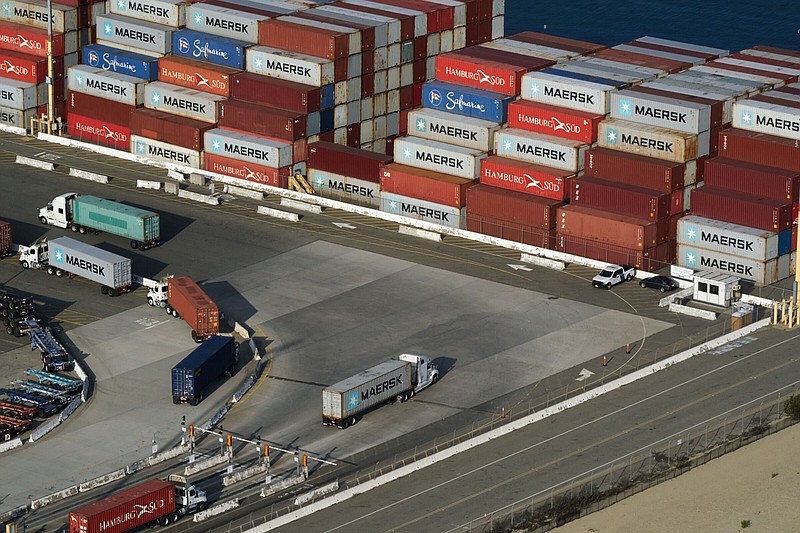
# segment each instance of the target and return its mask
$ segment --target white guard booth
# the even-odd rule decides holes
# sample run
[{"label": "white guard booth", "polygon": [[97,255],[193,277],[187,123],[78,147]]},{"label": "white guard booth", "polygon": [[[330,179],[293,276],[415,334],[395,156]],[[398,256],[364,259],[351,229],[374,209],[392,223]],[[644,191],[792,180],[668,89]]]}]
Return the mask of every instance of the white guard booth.
[{"label": "white guard booth", "polygon": [[740,292],[740,278],[726,274],[709,271],[702,271],[694,274],[694,281],[693,300],[723,307],[730,307],[733,300]]}]

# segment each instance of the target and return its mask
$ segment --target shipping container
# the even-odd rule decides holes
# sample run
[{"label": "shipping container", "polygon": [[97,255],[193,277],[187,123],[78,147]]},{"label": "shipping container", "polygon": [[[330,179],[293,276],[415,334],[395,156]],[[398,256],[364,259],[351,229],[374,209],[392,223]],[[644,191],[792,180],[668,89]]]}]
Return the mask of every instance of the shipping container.
[{"label": "shipping container", "polygon": [[254,46],[246,49],[246,71],[318,87],[336,82],[335,65],[333,61],[304,54],[263,46]]},{"label": "shipping container", "polygon": [[[0,49],[0,77],[26,82],[35,83],[44,83],[48,75],[47,58],[39,57],[20,52]],[[53,57],[53,66],[54,78],[63,78],[65,71],[64,56]]]},{"label": "shipping container", "polygon": [[48,241],[48,262],[50,266],[90,280],[102,285],[102,293],[106,294],[113,290],[115,295],[119,292],[127,292],[132,283],[131,263],[129,259],[85,243],[66,237],[59,237]]},{"label": "shipping container", "polygon": [[690,70],[658,80],[682,81],[696,83],[710,87],[713,89],[722,89],[746,96],[752,96],[761,92],[766,89],[765,85],[756,81]]},{"label": "shipping container", "polygon": [[320,110],[322,99],[321,89],[317,87],[280,79],[250,72],[239,72],[231,75],[230,80],[231,85],[230,96],[235,99],[246,100],[286,109],[300,113],[309,113]]},{"label": "shipping container", "polygon": [[555,66],[557,70],[579,75],[584,76],[606,78],[628,85],[635,85],[643,81],[655,79],[659,76],[664,74],[661,70],[642,67],[596,58],[582,57],[574,60],[561,63]]},{"label": "shipping container", "polygon": [[39,93],[37,85],[33,83],[14,80],[4,78],[0,78],[0,106],[7,108],[21,111],[35,108],[40,104],[39,99]]},{"label": "shipping container", "polygon": [[463,229],[464,223],[465,208],[459,208],[386,192],[382,190],[381,197],[381,210],[385,212],[430,223],[447,227]]},{"label": "shipping container", "polygon": [[467,211],[465,229],[477,233],[546,249],[553,249],[555,241],[555,229],[545,229],[535,226],[531,226],[508,220],[503,219],[501,214],[496,217],[479,215]]},{"label": "shipping container", "polygon": [[528,226],[536,227],[549,230],[555,227],[557,209],[562,205],[561,201],[518,192],[483,184],[478,184],[468,189],[466,209],[469,215],[473,215],[494,217]]},{"label": "shipping container", "polygon": [[665,267],[670,262],[667,258],[666,249],[669,243],[664,243],[660,245],[642,250],[620,246],[590,239],[556,233],[554,242],[556,250],[568,254],[613,264],[624,265],[631,265],[640,270],[653,272]]},{"label": "shipping container", "polygon": [[510,64],[472,57],[454,52],[435,56],[436,80],[458,84],[513,96],[520,95],[522,76],[527,72],[546,67],[554,63],[550,61],[531,57],[524,65]]},{"label": "shipping container", "polygon": [[187,24],[186,13],[187,4],[180,0],[114,0],[109,3],[107,8],[110,13],[127,16],[131,18],[178,28]]},{"label": "shipping container", "polygon": [[736,276],[744,279],[753,281],[758,285],[767,285],[779,281],[778,274],[778,259],[774,259],[764,262],[711,250],[705,249],[691,245],[678,244],[677,265],[700,270],[710,270]]},{"label": "shipping container", "polygon": [[81,48],[82,56],[82,64],[143,79],[147,81],[155,81],[158,77],[158,58],[98,44],[90,44]]},{"label": "shipping container", "polygon": [[635,91],[631,89],[616,92],[611,95],[611,118],[626,120],[666,129],[695,134],[706,131],[713,127],[721,124],[721,112],[719,124],[712,123],[711,105],[693,102],[684,97],[669,98]]},{"label": "shipping container", "polygon": [[655,90],[662,91],[666,94],[677,94],[703,98],[715,102],[711,104],[713,113],[720,113],[721,124],[729,124],[732,119],[733,102],[746,94],[742,89],[736,90],[683,80],[675,80],[670,76],[646,83],[634,88],[636,90]]},{"label": "shipping container", "polygon": [[698,55],[705,58],[706,60],[710,60],[729,55],[729,51],[724,49],[709,47],[665,39],[649,36],[645,36],[630,42],[638,45],[647,46],[653,45],[656,46],[663,46],[677,49],[693,55]]},{"label": "shipping container", "polygon": [[276,169],[218,155],[209,152],[203,154],[204,169],[219,174],[244,180],[250,182],[286,189],[288,177],[291,173],[291,168]]},{"label": "shipping container", "polygon": [[219,321],[220,315],[218,307],[213,301],[191,278],[184,276],[172,277],[167,278],[168,290],[166,313],[174,316],[183,318],[192,330],[192,337],[197,343],[219,333]]},{"label": "shipping container", "polygon": [[383,167],[392,161],[392,157],[387,155],[335,144],[331,142],[320,141],[308,144],[308,156],[307,163],[308,167],[374,183],[380,183]]},{"label": "shipping container", "polygon": [[509,38],[501,38],[482,43],[482,47],[496,49],[521,54],[528,54],[539,58],[558,62],[579,56],[576,52],[538,44],[527,43]]},{"label": "shipping container", "polygon": [[160,244],[160,215],[154,212],[89,195],[78,195],[72,201],[72,222],[71,226],[73,230],[80,229],[82,233],[88,228],[96,231],[108,233],[130,239],[131,248],[146,249]]},{"label": "shipping container", "polygon": [[558,235],[565,235],[584,238],[627,248],[642,250],[654,247],[668,240],[669,234],[669,219],[655,220],[629,216],[612,212],[573,205],[568,205],[558,209],[556,229]]},{"label": "shipping container", "polygon": [[599,124],[598,139],[598,146],[654,158],[681,163],[695,159],[709,154],[710,133],[693,134],[660,128],[632,122],[625,120],[607,119]]},{"label": "shipping container", "polygon": [[441,172],[468,179],[477,179],[480,174],[480,161],[487,155],[485,151],[461,147],[427,139],[411,137],[401,137],[394,140],[394,160],[403,164],[437,172]]},{"label": "shipping container", "polygon": [[750,196],[773,199],[779,201],[798,201],[798,190],[800,186],[800,173],[772,167],[768,167],[721,157],[706,160],[704,176],[705,185],[740,192]]},{"label": "shipping container", "polygon": [[746,196],[740,193],[712,187],[700,187],[691,192],[692,214],[756,228],[777,233],[791,227],[793,222],[792,215],[792,204],[788,201],[780,201]]},{"label": "shipping container", "polygon": [[391,45],[404,41],[412,40],[419,36],[427,35],[427,17],[416,11],[373,2],[366,4],[362,1],[346,0],[340,3],[343,7],[368,16],[380,17],[380,20],[387,20],[388,26],[388,37],[387,44]]},{"label": "shipping container", "polygon": [[507,37],[511,39],[529,43],[552,47],[575,52],[579,55],[583,55],[606,48],[606,45],[557,36],[549,34],[529,31],[525,31]]},{"label": "shipping container", "polygon": [[574,172],[582,171],[584,164],[584,155],[587,145],[577,141],[555,137],[513,128],[496,131],[494,147],[495,154],[505,157]]},{"label": "shipping container", "polygon": [[132,106],[137,106],[143,104],[145,81],[140,78],[105,70],[87,65],[76,65],[68,69],[67,80],[67,88],[72,91],[89,94],[101,98],[118,102]]},{"label": "shipping container", "polygon": [[331,60],[347,57],[351,53],[358,53],[350,50],[349,32],[343,27],[318,22],[313,24],[297,17],[289,16],[259,21],[259,44],[271,47]]},{"label": "shipping container", "polygon": [[408,114],[409,134],[414,136],[447,143],[478,150],[488,151],[493,148],[494,135],[501,127],[499,123],[471,117],[456,116],[445,111],[424,108],[412,110]]},{"label": "shipping container", "polygon": [[70,512],[69,519],[69,533],[121,533],[133,528],[146,524],[154,520],[153,512],[141,512],[150,509],[158,509],[157,517],[174,513],[176,509],[175,492],[175,484],[157,479],[153,479],[115,493],[100,500],[90,503]]},{"label": "shipping container", "polygon": [[306,117],[302,114],[296,112],[246,101],[231,99],[219,102],[218,108],[219,112],[218,123],[220,127],[233,129],[243,132],[266,136],[292,142],[306,136]]},{"label": "shipping container", "polygon": [[417,168],[399,164],[394,163],[384,166],[380,183],[380,191],[423,200],[434,203],[460,208],[466,205],[466,190],[475,184],[475,180],[467,178],[456,177],[451,175]]},{"label": "shipping container", "polygon": [[188,29],[179,29],[172,34],[172,54],[234,69],[243,70],[245,62],[245,50],[251,43],[192,30]]},{"label": "shipping container", "polygon": [[[48,30],[10,22],[0,21],[0,48],[38,57],[47,57]],[[50,39],[51,43],[51,56],[56,57],[74,53],[78,49],[77,45],[76,32],[63,33],[53,32]]]},{"label": "shipping container", "polygon": [[128,151],[130,146],[130,139],[131,131],[129,127],[73,113],[69,113],[67,117],[67,133],[81,141],[106,145],[121,150]]},{"label": "shipping container", "polygon": [[214,123],[222,118],[218,115],[218,103],[221,105],[227,102],[225,97],[182,87],[159,81],[146,84],[145,91],[145,107],[152,109],[171,113],[198,120]]},{"label": "shipping container", "polygon": [[794,76],[795,80],[786,79],[787,83],[797,81],[797,76],[800,75],[800,70],[795,62],[789,62],[767,57],[759,57],[746,54],[734,53],[723,58],[719,58],[716,63],[732,65],[766,71],[787,76]]},{"label": "shipping container", "polygon": [[733,127],[787,138],[796,140],[800,140],[800,109],[751,100],[741,100],[734,103],[733,110]]},{"label": "shipping container", "polygon": [[202,156],[203,152],[188,149],[174,144],[170,144],[163,142],[132,134],[130,142],[130,153],[156,161],[171,163],[191,168],[202,168]]},{"label": "shipping container", "polygon": [[412,383],[412,366],[407,362],[400,360],[392,360],[374,366],[356,375],[323,389],[322,398],[323,424],[328,425],[338,422],[343,428],[351,424],[350,419],[355,420],[355,415],[364,411],[381,405],[394,398],[399,394],[408,390]]},{"label": "shipping container", "polygon": [[610,109],[609,93],[625,86],[623,82],[602,78],[575,74],[555,68],[550,68],[539,71],[530,72],[524,75],[522,81],[521,94],[523,99],[591,113],[602,114],[608,113]]},{"label": "shipping container", "polygon": [[633,41],[625,44],[614,46],[614,49],[630,52],[634,52],[647,55],[679,61],[694,65],[703,63],[707,60],[703,57],[695,55],[690,55],[677,49],[666,47],[661,47],[654,45],[648,47],[642,46]]},{"label": "shipping container", "polygon": [[0,107],[0,124],[11,127],[26,129],[30,128],[31,119],[38,116],[37,113],[37,108],[22,110],[13,109],[5,107]]},{"label": "shipping container", "polygon": [[571,183],[576,176],[574,172],[554,168],[493,155],[481,160],[481,168],[480,183],[484,184],[561,201],[568,200],[571,187]]},{"label": "shipping container", "polygon": [[[692,122],[682,115],[680,109],[689,106],[697,106],[703,116],[707,110],[710,115],[709,121],[710,129],[722,126],[724,122],[725,110],[724,98],[712,97],[707,93],[701,95],[695,94],[689,94],[689,91],[676,89],[675,87],[663,88],[656,88],[649,85],[649,81],[626,90],[640,95],[649,95],[643,98],[663,97],[668,100],[678,100],[678,116],[672,115],[681,124],[685,121]],[[633,112],[642,111],[648,118],[651,110],[654,116],[661,114],[661,118],[675,110],[664,109],[663,106],[655,105],[649,111],[644,108],[634,108]],[[705,123],[699,120],[698,129],[705,127]],[[694,129],[693,125],[686,129]]]},{"label": "shipping container", "polygon": [[697,164],[696,160],[685,163],[679,163],[602,148],[590,148],[585,155],[585,175],[595,176],[620,183],[669,192],[683,189],[683,186],[696,182]]},{"label": "shipping container", "polygon": [[130,117],[130,134],[139,136],[169,144],[176,145],[190,150],[199,152],[204,150],[203,136],[206,131],[213,128],[213,124],[168,113],[145,108],[140,108],[132,111]]},{"label": "shipping container", "polygon": [[740,77],[746,79],[755,80],[776,87],[797,81],[797,75],[781,73],[765,66],[762,68],[753,68],[752,64],[748,66],[734,60],[734,63],[726,62],[722,58],[692,68],[699,71],[736,77]]},{"label": "shipping container", "polygon": [[512,128],[518,128],[534,132],[573,140],[588,144],[596,143],[598,123],[604,119],[606,115],[566,109],[562,107],[521,100],[509,103],[508,116],[508,126]]},{"label": "shipping container", "polygon": [[187,27],[206,33],[239,40],[254,44],[258,43],[258,22],[270,17],[256,14],[202,2],[190,4],[187,8]]},{"label": "shipping container", "polygon": [[273,140],[219,128],[205,131],[204,138],[204,145],[207,152],[216,154],[221,156],[253,163],[273,168],[280,168],[292,165],[292,144],[286,142]]},{"label": "shipping container", "polygon": [[422,93],[422,102],[425,107],[446,111],[452,114],[467,116],[499,123],[507,122],[508,107],[513,98],[499,93],[466,87],[439,81],[432,81],[423,84]]},{"label": "shipping container", "polygon": [[5,221],[0,221],[0,259],[13,254],[12,245],[13,245],[12,236],[12,227],[10,223]]},{"label": "shipping container", "polygon": [[54,2],[50,3],[44,0],[8,0],[3,2],[2,15],[5,22],[49,30],[58,33],[72,32],[78,30],[78,10],[74,7]]},{"label": "shipping container", "polygon": [[[691,215],[680,218],[677,223],[677,240],[678,244],[706,249],[759,261],[768,261],[781,255],[780,250],[779,234],[750,227],[695,215]],[[784,230],[790,235],[792,230]]]},{"label": "shipping container", "polygon": [[158,60],[158,79],[162,82],[199,91],[226,97],[230,96],[232,76],[240,72],[239,70],[174,55],[167,55]]},{"label": "shipping container", "polygon": [[371,182],[320,170],[309,168],[307,173],[309,182],[315,190],[317,195],[345,202],[364,206],[380,210],[381,186],[377,183]]},{"label": "shipping container", "polygon": [[570,204],[585,207],[610,211],[624,215],[658,220],[666,218],[670,215],[670,193],[665,191],[655,191],[627,184],[620,184],[600,178],[585,176],[571,181]]},{"label": "shipping container", "polygon": [[117,14],[104,14],[96,17],[96,24],[98,28],[98,38],[111,43],[127,46],[157,54],[166,54],[172,52],[172,34],[176,31],[175,27],[141,21]]},{"label": "shipping container", "polygon": [[641,53],[624,51],[612,48],[607,48],[589,54],[589,57],[594,57],[627,64],[640,66],[660,70],[666,73],[675,73],[690,68],[693,64],[689,62],[657,57]]},{"label": "shipping container", "polygon": [[73,91],[69,91],[66,104],[66,113],[68,117],[73,113],[84,117],[92,117],[105,122],[108,122],[128,128],[130,124],[130,113],[136,107]]},{"label": "shipping container", "polygon": [[737,160],[794,171],[800,173],[800,144],[795,140],[773,135],[735,128],[730,128],[719,132],[718,155]]},{"label": "shipping container", "polygon": [[203,399],[211,384],[224,376],[232,376],[238,362],[238,343],[231,337],[214,334],[171,369],[172,400],[174,404],[187,403],[194,406],[199,404]]}]

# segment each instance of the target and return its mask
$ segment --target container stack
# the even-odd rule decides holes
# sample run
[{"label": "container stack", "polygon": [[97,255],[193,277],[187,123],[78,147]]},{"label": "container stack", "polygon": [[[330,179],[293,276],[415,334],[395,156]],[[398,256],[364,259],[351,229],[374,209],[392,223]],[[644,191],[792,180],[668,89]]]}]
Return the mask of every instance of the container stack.
[{"label": "container stack", "polygon": [[[30,128],[30,118],[48,113],[48,87],[46,80],[48,73],[47,49],[48,37],[48,4],[42,0],[13,1],[3,2],[3,15],[0,27],[0,124],[20,128]],[[63,116],[65,103],[65,76],[69,67],[78,63],[78,53],[79,47],[90,42],[92,14],[103,13],[105,3],[86,0],[66,0],[52,5],[52,45],[53,75],[52,84],[55,116]]]}]

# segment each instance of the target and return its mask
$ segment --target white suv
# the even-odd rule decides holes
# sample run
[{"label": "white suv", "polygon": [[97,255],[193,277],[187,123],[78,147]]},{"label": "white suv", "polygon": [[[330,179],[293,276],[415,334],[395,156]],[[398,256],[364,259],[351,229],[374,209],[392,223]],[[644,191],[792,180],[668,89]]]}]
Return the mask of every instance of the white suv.
[{"label": "white suv", "polygon": [[628,265],[609,265],[596,275],[592,280],[592,285],[597,288],[604,288],[609,289],[613,286],[622,282],[631,280],[634,276],[636,272],[635,267]]}]

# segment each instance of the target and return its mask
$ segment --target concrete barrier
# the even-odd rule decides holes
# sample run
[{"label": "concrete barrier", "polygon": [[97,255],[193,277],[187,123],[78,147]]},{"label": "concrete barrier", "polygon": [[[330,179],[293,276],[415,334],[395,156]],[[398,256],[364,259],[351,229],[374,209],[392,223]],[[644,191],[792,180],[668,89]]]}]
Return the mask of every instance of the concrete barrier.
[{"label": "concrete barrier", "polygon": [[179,197],[201,202],[211,205],[219,205],[220,201],[219,197],[206,195],[185,190],[179,190],[177,194]]},{"label": "concrete barrier", "polygon": [[160,453],[158,453],[147,458],[147,466],[152,466],[160,463],[167,460],[177,457],[183,453],[187,453],[190,449],[189,445],[179,445],[173,448],[172,448]]},{"label": "concrete barrier", "polygon": [[[186,181],[186,173],[180,171],[175,168],[170,168],[167,165],[167,176],[172,179],[182,182]],[[149,164],[146,161],[145,164]],[[191,174],[191,172],[188,173]]]},{"label": "concrete barrier", "polygon": [[145,458],[135,462],[125,467],[125,471],[127,475],[130,475],[137,472],[142,470],[148,466],[149,466],[149,458]]},{"label": "concrete barrier", "polygon": [[270,484],[269,487],[262,489],[261,493],[261,497],[266,497],[298,484],[303,483],[307,480],[301,475],[299,476],[292,476],[275,482]]},{"label": "concrete barrier", "polygon": [[180,184],[179,183],[171,182],[168,182],[164,183],[164,189],[168,194],[172,194],[177,195],[181,192]]},{"label": "concrete barrier", "polygon": [[0,453],[2,453],[19,447],[23,445],[23,442],[21,438],[18,437],[11,440],[0,443]]},{"label": "concrete barrier", "polygon": [[6,132],[18,135],[25,136],[27,135],[27,130],[24,128],[14,127],[3,124],[0,124],[0,131]]},{"label": "concrete barrier", "polygon": [[709,310],[700,309],[675,303],[674,302],[669,304],[669,311],[688,315],[708,320],[716,320],[718,314]]},{"label": "concrete barrier", "polygon": [[399,230],[400,234],[408,235],[418,237],[429,240],[436,241],[443,241],[444,236],[440,233],[413,227],[404,225],[400,225]]},{"label": "concrete barrier", "polygon": [[238,499],[232,500],[216,505],[205,510],[194,514],[193,519],[194,522],[200,522],[228,511],[237,508],[240,504]]},{"label": "concrete barrier", "polygon": [[776,302],[772,300],[755,296],[745,294],[741,296],[740,301],[746,303],[763,307],[769,308],[771,309]]},{"label": "concrete barrier", "polygon": [[205,186],[207,179],[205,175],[194,173],[189,173],[189,183],[194,185],[198,185]]},{"label": "concrete barrier", "polygon": [[523,253],[520,258],[520,261],[556,270],[565,270],[566,266],[564,262],[534,255],[527,254]]},{"label": "concrete barrier", "polygon": [[239,187],[231,185],[225,185],[223,189],[225,193],[231,194],[235,196],[240,196],[260,200],[264,200],[264,194],[263,192],[251,190],[243,187]]},{"label": "concrete barrier", "polygon": [[15,163],[51,171],[55,169],[55,165],[51,162],[47,162],[23,156],[17,155]]},{"label": "concrete barrier", "polygon": [[236,321],[233,321],[232,326],[234,332],[240,336],[245,340],[249,340],[251,338],[251,334],[248,328],[244,325]]},{"label": "concrete barrier", "polygon": [[309,203],[302,201],[285,197],[281,197],[280,204],[287,207],[309,212],[316,214],[321,214],[322,210],[322,206],[313,203]]},{"label": "concrete barrier", "polygon": [[61,422],[61,418],[55,418],[50,421],[40,426],[30,434],[29,439],[29,443],[32,443],[41,438],[48,433],[57,427]]},{"label": "concrete barrier", "polygon": [[54,502],[78,494],[78,486],[75,485],[63,490],[38,499],[32,500],[30,508],[31,510],[35,510],[41,508]]},{"label": "concrete barrier", "polygon": [[302,494],[297,497],[294,502],[294,505],[298,506],[302,505],[327,494],[337,491],[339,487],[338,482],[334,482],[311,491]]},{"label": "concrete barrier", "polygon": [[160,190],[163,183],[159,181],[141,180],[137,180],[136,187],[139,188],[143,188],[156,190]]},{"label": "concrete barrier", "polygon": [[78,485],[79,492],[84,492],[100,486],[102,486],[122,478],[126,476],[126,469],[121,469],[110,473],[87,481]]},{"label": "concrete barrier", "polygon": [[223,478],[223,485],[226,487],[260,474],[267,472],[267,466],[264,464],[259,464],[236,472]]},{"label": "concrete barrier", "polygon": [[0,514],[0,523],[5,523],[18,517],[25,515],[29,510],[29,504],[24,504],[8,511]]},{"label": "concrete barrier", "polygon": [[228,461],[228,456],[220,454],[208,458],[191,464],[185,467],[184,475],[190,475],[213,467]]},{"label": "concrete barrier", "polygon": [[74,168],[70,168],[69,175],[75,177],[106,184],[110,181],[108,176]]},{"label": "concrete barrier", "polygon": [[68,418],[84,401],[81,397],[76,397],[59,415],[59,421],[62,422]]},{"label": "concrete barrier", "polygon": [[260,214],[266,215],[271,217],[283,219],[295,222],[299,221],[299,215],[295,213],[288,212],[262,206],[258,206],[257,211]]}]

